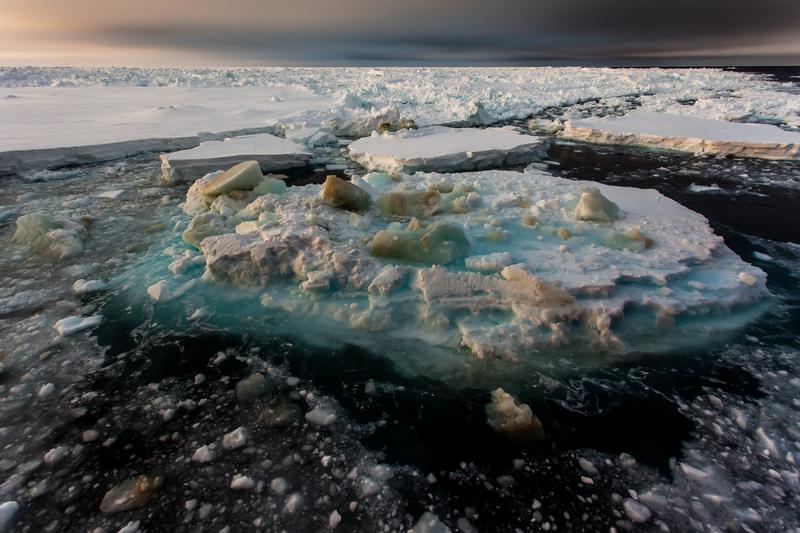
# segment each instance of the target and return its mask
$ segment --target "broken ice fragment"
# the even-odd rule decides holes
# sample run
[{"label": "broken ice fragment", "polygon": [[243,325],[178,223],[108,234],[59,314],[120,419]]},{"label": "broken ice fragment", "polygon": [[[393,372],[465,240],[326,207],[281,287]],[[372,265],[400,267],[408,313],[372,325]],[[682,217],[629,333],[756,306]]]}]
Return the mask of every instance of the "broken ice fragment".
[{"label": "broken ice fragment", "polygon": [[253,188],[253,192],[259,195],[274,194],[282,194],[286,191],[287,187],[286,183],[282,179],[278,179],[268,176],[267,176]]},{"label": "broken ice fragment", "polygon": [[182,234],[183,240],[192,245],[199,248],[201,242],[207,237],[226,233],[229,229],[223,217],[216,213],[207,212],[198,215],[193,218],[188,227]]},{"label": "broken ice fragment", "polygon": [[63,218],[56,218],[49,215],[37,213],[20,216],[16,221],[17,227],[12,239],[14,242],[25,245],[32,251],[49,259],[62,259],[78,255],[83,252],[85,243],[89,235],[85,224]]},{"label": "broken ice fragment", "polygon": [[153,477],[142,475],[137,477],[129,479],[110,489],[105,495],[100,505],[101,510],[105,513],[114,513],[143,507],[149,500],[153,494],[161,485],[163,481],[161,477]]},{"label": "broken ice fragment", "polygon": [[466,255],[470,245],[462,229],[454,225],[441,222],[435,222],[429,226],[415,231],[380,230],[374,237],[372,243],[372,254],[377,257],[387,257],[409,261],[443,265],[451,262]]},{"label": "broken ice fragment", "polygon": [[601,194],[600,190],[594,187],[586,187],[582,192],[580,199],[574,211],[574,216],[579,220],[599,222],[610,222],[618,219],[619,215],[619,207],[614,203],[606,198]]},{"label": "broken ice fragment", "polygon": [[487,424],[497,432],[505,434],[512,438],[527,441],[541,440],[545,438],[543,426],[541,422],[532,412],[531,408],[527,405],[519,402],[511,395],[500,388],[498,388],[491,393],[492,398],[490,403],[486,406]]},{"label": "broken ice fragment", "polygon": [[222,174],[215,177],[204,187],[203,194],[209,196],[216,196],[233,191],[240,190],[251,190],[264,181],[264,177],[257,161],[245,161],[230,168]]},{"label": "broken ice fragment", "polygon": [[406,217],[427,218],[433,215],[441,206],[441,199],[439,191],[435,190],[427,191],[397,191],[381,195],[378,199],[377,202],[381,215],[386,218],[401,217]]},{"label": "broken ice fragment", "polygon": [[323,185],[321,192],[321,198],[323,202],[333,206],[353,211],[360,211],[369,208],[371,201],[370,195],[365,191],[357,186],[334,175],[328,175]]},{"label": "broken ice fragment", "polygon": [[98,325],[102,322],[102,316],[98,315],[85,317],[74,316],[65,318],[60,320],[55,323],[54,328],[61,336],[67,336],[88,329],[92,328]]},{"label": "broken ice fragment", "polygon": [[273,388],[272,384],[260,373],[255,373],[243,379],[236,384],[236,396],[239,401],[245,402],[270,393]]}]

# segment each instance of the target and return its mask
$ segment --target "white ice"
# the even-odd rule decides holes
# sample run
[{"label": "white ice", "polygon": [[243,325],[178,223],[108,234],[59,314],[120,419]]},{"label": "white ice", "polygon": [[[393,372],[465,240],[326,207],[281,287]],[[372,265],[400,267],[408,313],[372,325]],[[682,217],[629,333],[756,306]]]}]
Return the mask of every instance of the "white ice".
[{"label": "white ice", "polygon": [[547,146],[543,138],[521,134],[509,128],[451,128],[434,126],[415,130],[404,130],[400,132],[376,134],[355,141],[348,146],[351,157],[369,170],[378,170],[393,173],[423,171],[436,171],[449,172],[463,170],[473,170],[522,164],[541,158],[546,151]]},{"label": "white ice", "polygon": [[643,111],[635,111],[619,117],[592,118],[568,121],[561,135],[569,139],[605,144],[634,145],[699,153],[771,159],[800,159],[800,132],[787,131],[773,125],[763,124],[739,123],[681,115]]},{"label": "white ice", "polygon": [[250,160],[257,160],[263,172],[279,171],[304,166],[311,157],[311,153],[295,142],[266,133],[229,138],[219,141],[207,141],[194,148],[161,155],[163,176],[166,181],[181,181],[187,178],[197,178],[211,171],[226,169],[243,161]]}]

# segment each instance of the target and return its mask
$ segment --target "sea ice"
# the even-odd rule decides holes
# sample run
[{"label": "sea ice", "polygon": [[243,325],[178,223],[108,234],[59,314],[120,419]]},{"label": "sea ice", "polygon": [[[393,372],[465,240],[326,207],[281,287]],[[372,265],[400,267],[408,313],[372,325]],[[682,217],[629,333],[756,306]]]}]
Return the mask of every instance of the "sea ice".
[{"label": "sea ice", "polygon": [[[260,196],[225,214],[204,213],[213,217],[219,234],[195,240],[206,259],[205,281],[262,287],[261,305],[298,320],[313,338],[321,339],[343,326],[350,342],[387,343],[411,339],[454,353],[472,353],[477,360],[506,360],[510,365],[536,361],[536,354],[563,347],[575,356],[601,349],[619,353],[637,349],[664,349],[674,341],[689,342],[710,324],[724,331],[750,316],[747,311],[766,296],[765,273],[737,258],[711,230],[705,218],[654,191],[566,180],[530,168],[527,172],[489,171],[473,173],[403,175],[372,188],[368,179],[354,178],[352,183],[335,178],[343,189],[353,188],[359,213],[343,209],[348,203],[326,201],[320,185],[289,188],[284,194]],[[434,208],[424,213],[385,208],[392,194],[401,199],[435,197]],[[244,235],[233,232],[233,221],[253,221]],[[425,214],[427,218],[409,218],[398,214]],[[414,367],[415,358],[406,358],[403,364]]]},{"label": "sea ice", "polygon": [[167,181],[182,181],[189,178],[196,178],[209,172],[227,168],[234,164],[244,161],[255,160],[264,172],[276,171],[305,166],[311,157],[306,148],[294,142],[267,133],[228,138],[221,141],[205,141],[195,148],[161,155],[163,177]]},{"label": "sea ice", "polygon": [[392,133],[377,134],[354,141],[348,148],[352,158],[370,170],[378,170],[391,173],[423,171],[440,171],[444,172],[476,170],[522,164],[541,159],[546,152],[547,144],[542,138],[518,133],[512,129],[502,128],[452,128],[436,126]]},{"label": "sea ice", "polygon": [[773,125],[729,122],[728,121],[638,110],[620,117],[592,118],[568,121],[561,135],[569,139],[605,144],[633,145],[698,153],[769,159],[800,159],[800,132],[787,131]]}]

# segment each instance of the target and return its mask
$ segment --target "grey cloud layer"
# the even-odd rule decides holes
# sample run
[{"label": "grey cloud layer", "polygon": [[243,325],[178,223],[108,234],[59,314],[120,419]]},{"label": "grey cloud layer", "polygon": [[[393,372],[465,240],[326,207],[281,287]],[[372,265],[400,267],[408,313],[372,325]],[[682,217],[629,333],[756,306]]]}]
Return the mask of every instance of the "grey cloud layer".
[{"label": "grey cloud layer", "polygon": [[103,45],[156,47],[213,54],[247,62],[272,61],[323,63],[371,62],[532,62],[552,60],[609,60],[659,56],[669,57],[728,48],[755,50],[777,38],[783,43],[776,52],[800,60],[800,0],[682,0],[633,2],[629,0],[493,0],[441,0],[437,2],[418,0],[295,0],[288,2],[245,0],[210,1],[142,0],[138,2],[37,0],[6,0],[12,9],[28,16],[61,21],[61,26],[49,32],[48,38]]}]

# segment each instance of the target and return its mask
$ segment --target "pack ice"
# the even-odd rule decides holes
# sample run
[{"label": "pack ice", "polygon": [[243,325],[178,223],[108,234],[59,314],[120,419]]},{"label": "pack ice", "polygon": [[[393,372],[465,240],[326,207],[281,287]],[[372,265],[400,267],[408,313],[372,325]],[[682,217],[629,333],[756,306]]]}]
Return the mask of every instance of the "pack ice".
[{"label": "pack ice", "polygon": [[219,141],[207,141],[194,148],[161,155],[163,177],[167,181],[182,181],[191,177],[195,178],[216,170],[223,170],[242,161],[253,160],[257,161],[263,171],[270,172],[305,166],[312,155],[305,148],[289,140],[266,133],[229,138]]},{"label": "pack ice", "polygon": [[800,159],[800,133],[783,130],[776,126],[764,124],[737,123],[720,120],[646,111],[636,111],[620,117],[604,117],[568,121],[561,136],[571,139],[602,144],[633,145],[698,153],[781,160]]},{"label": "pack ice", "polygon": [[[187,256],[199,249],[205,258],[205,290],[210,298],[214,288],[235,285],[260,298],[263,316],[284,316],[295,335],[305,332],[317,342],[346,338],[348,342],[404,350],[403,367],[427,373],[445,360],[462,369],[483,361],[494,361],[511,370],[521,363],[543,364],[566,352],[573,358],[591,354],[664,349],[677,339],[694,343],[753,318],[754,305],[767,296],[765,273],[739,259],[710,228],[705,218],[656,192],[561,179],[537,170],[521,172],[419,173],[392,178],[376,172],[347,181],[331,175],[324,185],[310,185],[267,193],[257,180],[242,180],[240,188],[215,189],[218,172],[197,180],[188,192],[184,210],[195,215],[186,233]],[[432,357],[433,352],[449,354],[449,358]],[[238,183],[230,174],[224,183]]]},{"label": "pack ice", "polygon": [[548,145],[542,138],[521,134],[509,128],[451,128],[439,126],[433,126],[415,130],[406,130],[395,133],[386,132],[382,134],[374,133],[369,137],[357,140],[349,145],[350,156],[369,170],[378,170],[391,173],[425,171],[441,171],[446,172],[478,170],[523,164],[542,158]]}]

